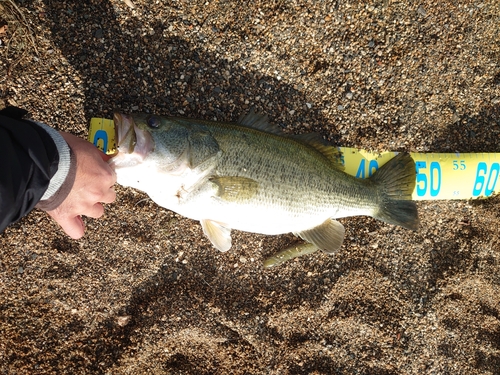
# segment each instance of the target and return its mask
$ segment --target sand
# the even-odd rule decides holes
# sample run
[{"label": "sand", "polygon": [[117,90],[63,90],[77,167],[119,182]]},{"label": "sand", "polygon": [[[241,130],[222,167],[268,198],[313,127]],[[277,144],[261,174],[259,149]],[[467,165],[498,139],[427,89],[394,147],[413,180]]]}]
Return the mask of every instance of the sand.
[{"label": "sand", "polygon": [[[71,241],[45,213],[36,210],[0,235],[0,373],[5,374],[397,374],[500,374],[500,199],[418,202],[421,226],[415,233],[365,217],[340,219],[346,229],[346,242],[334,257],[318,252],[265,271],[263,259],[297,240],[293,235],[267,236],[233,231],[233,247],[228,253],[217,252],[203,235],[199,224],[160,207],[139,191],[117,187],[117,202],[107,205],[105,214],[100,220],[86,219],[87,233],[81,240]],[[442,152],[500,152],[500,5],[496,0],[451,2],[353,1],[134,1],[135,8],[122,1],[16,1],[2,0],[0,18],[9,24],[8,32],[0,35],[0,106],[17,105],[30,110],[33,119],[86,138],[90,117],[110,117],[114,109],[218,120],[235,120],[252,107],[267,115],[287,133],[299,134],[315,131],[334,144],[377,151]]]}]

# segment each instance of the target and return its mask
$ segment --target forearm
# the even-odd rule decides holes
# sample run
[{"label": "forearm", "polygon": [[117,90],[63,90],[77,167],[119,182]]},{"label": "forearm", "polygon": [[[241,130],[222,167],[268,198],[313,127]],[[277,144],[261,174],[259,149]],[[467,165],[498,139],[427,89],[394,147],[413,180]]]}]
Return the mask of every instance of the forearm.
[{"label": "forearm", "polygon": [[39,124],[19,119],[24,112],[16,109],[0,110],[0,158],[1,162],[0,185],[0,231],[10,224],[18,220],[29,212],[37,205],[41,208],[47,210],[52,209],[62,202],[70,190],[74,176],[74,158],[70,149],[61,135],[56,131],[44,125]]},{"label": "forearm", "polygon": [[44,210],[53,218],[70,237],[77,239],[84,235],[85,227],[81,215],[97,218],[103,215],[104,211],[103,203],[112,203],[116,197],[113,186],[116,181],[116,175],[107,162],[110,157],[98,150],[92,143],[68,133],[60,133],[45,125],[20,119],[26,112],[12,107],[0,112],[0,233],[8,225],[18,220],[32,210],[35,206]]}]

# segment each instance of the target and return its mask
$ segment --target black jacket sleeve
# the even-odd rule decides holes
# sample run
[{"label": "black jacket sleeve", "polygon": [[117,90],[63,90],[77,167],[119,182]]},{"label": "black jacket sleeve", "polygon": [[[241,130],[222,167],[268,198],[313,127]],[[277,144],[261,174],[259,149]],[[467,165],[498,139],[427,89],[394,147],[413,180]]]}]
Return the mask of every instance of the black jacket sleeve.
[{"label": "black jacket sleeve", "polygon": [[0,111],[0,233],[4,230],[7,226],[29,213],[41,199],[48,187],[51,179],[57,171],[59,160],[58,150],[50,135],[37,124],[21,119],[27,112],[17,108],[9,107]]}]

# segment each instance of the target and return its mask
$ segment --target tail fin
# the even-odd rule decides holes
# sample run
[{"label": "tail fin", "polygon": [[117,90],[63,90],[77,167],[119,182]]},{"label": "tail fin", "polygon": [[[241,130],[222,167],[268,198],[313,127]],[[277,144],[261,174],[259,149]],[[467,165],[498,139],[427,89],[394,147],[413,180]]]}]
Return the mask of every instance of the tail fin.
[{"label": "tail fin", "polygon": [[408,153],[400,153],[380,168],[371,178],[374,184],[378,185],[378,190],[380,199],[378,211],[372,216],[387,223],[403,226],[408,229],[416,230],[419,223],[418,214],[415,202],[412,199],[412,195],[416,182],[416,171],[415,162]]}]

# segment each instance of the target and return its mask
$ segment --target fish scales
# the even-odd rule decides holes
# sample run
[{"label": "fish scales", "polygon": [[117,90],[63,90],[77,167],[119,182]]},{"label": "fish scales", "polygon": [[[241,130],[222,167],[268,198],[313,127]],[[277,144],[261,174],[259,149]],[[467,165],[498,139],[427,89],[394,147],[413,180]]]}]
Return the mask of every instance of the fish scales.
[{"label": "fish scales", "polygon": [[[206,122],[222,151],[222,155],[215,168],[214,173],[221,176],[241,176],[257,181],[259,188],[256,195],[249,199],[243,199],[237,203],[254,211],[272,207],[283,220],[287,221],[288,229],[293,231],[304,229],[304,220],[314,225],[323,222],[327,214],[334,218],[337,213],[341,217],[357,214],[362,208],[367,212],[374,207],[372,198],[374,191],[364,180],[357,179],[334,168],[333,164],[316,149],[292,139],[272,134],[268,134],[262,139],[262,133],[250,128],[229,126],[214,122]],[[256,226],[251,231],[267,234],[279,234],[284,232],[275,229],[265,222],[245,224],[247,229],[250,225]],[[234,205],[235,202],[225,202],[225,205]],[[233,226],[232,228],[246,230],[242,227]],[[300,223],[294,224],[294,220],[300,219]],[[184,120],[185,125],[189,126],[190,122]],[[338,213],[341,206],[344,212]],[[240,138],[240,143],[234,140]]]},{"label": "fish scales", "polygon": [[357,179],[343,172],[333,147],[325,145],[321,139],[310,136],[286,136],[279,128],[271,126],[265,117],[252,112],[240,120],[238,124],[147,115],[131,115],[115,114],[119,153],[111,161],[117,173],[118,183],[143,190],[160,205],[200,222],[206,235],[219,250],[225,251],[231,247],[230,229],[266,234],[278,234],[292,232],[326,252],[333,253],[340,247],[344,236],[344,228],[335,218],[359,215],[372,216],[387,222],[415,229],[418,223],[416,207],[410,198],[415,184],[415,164],[408,154],[399,154],[370,179]]}]

